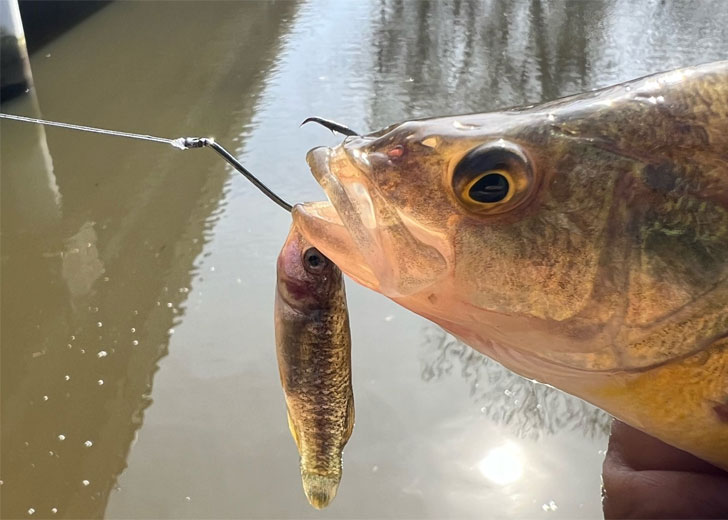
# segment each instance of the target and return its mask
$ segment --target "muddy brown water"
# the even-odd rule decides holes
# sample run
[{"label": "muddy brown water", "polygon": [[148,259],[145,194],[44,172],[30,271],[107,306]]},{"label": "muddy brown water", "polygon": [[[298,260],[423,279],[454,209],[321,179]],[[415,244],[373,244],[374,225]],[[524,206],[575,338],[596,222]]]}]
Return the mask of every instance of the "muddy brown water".
[{"label": "muddy brown water", "polygon": [[[384,298],[349,283],[357,424],[344,456],[344,475],[337,499],[325,512],[311,510],[301,490],[295,446],[288,432],[274,354],[272,311],[276,256],[291,219],[208,150],[178,151],[168,146],[1,121],[2,457],[0,467],[2,518],[285,518],[397,517],[600,518],[600,472],[609,418],[581,401],[514,376]],[[297,126],[307,115],[330,117],[363,132],[398,120],[519,105],[599,87],[656,71],[728,57],[728,11],[721,1],[482,2],[457,0],[436,2],[312,0],[308,2],[114,2],[31,54],[34,94],[2,105],[2,111],[162,136],[213,135],[288,201],[318,200],[323,196],[303,161],[310,147],[335,144],[338,138],[317,126]]]}]

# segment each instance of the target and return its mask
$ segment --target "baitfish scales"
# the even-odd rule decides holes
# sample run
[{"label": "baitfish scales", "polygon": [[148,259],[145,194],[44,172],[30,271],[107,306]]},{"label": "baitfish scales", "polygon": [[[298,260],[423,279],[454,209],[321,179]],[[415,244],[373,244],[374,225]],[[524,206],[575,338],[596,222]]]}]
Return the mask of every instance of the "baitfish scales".
[{"label": "baitfish scales", "polygon": [[336,495],[342,472],[342,451],[352,433],[354,422],[354,407],[351,377],[351,344],[348,313],[342,272],[302,236],[294,225],[279,255],[277,265],[277,285],[275,305],[275,326],[277,353],[281,383],[284,391],[290,431],[298,447],[303,488],[311,505],[318,509],[326,507]]}]

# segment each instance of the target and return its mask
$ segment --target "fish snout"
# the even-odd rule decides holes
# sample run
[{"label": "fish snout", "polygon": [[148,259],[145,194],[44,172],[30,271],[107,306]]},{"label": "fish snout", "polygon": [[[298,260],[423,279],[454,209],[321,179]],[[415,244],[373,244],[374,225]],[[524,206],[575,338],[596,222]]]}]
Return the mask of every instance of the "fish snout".
[{"label": "fish snout", "polygon": [[315,179],[321,184],[322,178],[330,173],[328,164],[332,152],[332,148],[321,146],[309,150],[306,155],[306,161]]},{"label": "fish snout", "polygon": [[380,155],[373,145],[377,139],[373,137],[365,136],[352,136],[346,138],[340,146],[346,157],[359,173],[366,174],[371,171],[373,165],[373,161],[376,161],[376,156]]}]

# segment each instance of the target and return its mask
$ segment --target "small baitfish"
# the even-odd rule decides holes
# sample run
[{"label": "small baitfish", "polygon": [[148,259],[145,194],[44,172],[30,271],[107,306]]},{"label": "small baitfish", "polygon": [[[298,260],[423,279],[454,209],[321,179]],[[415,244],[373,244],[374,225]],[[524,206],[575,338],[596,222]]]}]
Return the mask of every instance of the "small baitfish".
[{"label": "small baitfish", "polygon": [[349,136],[337,148],[317,148],[308,153],[309,166],[331,201],[294,206],[294,221],[305,237],[355,280],[442,326],[471,346],[523,376],[542,381],[591,402],[645,432],[728,470],[728,60],[657,74],[615,86],[538,105],[496,112],[404,122],[366,136]]},{"label": "small baitfish", "polygon": [[277,261],[277,285],[275,305],[275,330],[279,370],[286,403],[290,431],[298,447],[303,488],[310,504],[317,509],[325,508],[335,497],[342,473],[342,450],[352,434],[354,423],[354,405],[351,378],[351,344],[348,313],[342,272],[302,236],[296,227],[292,227]]}]

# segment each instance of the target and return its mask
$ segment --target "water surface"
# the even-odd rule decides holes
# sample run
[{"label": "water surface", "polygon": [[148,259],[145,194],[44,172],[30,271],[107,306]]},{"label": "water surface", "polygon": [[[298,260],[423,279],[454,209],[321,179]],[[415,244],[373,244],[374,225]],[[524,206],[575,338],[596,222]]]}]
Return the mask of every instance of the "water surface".
[{"label": "water surface", "polygon": [[[511,374],[390,301],[349,283],[357,424],[345,454],[344,475],[337,500],[323,513],[310,508],[301,489],[296,450],[288,432],[275,359],[272,316],[276,257],[291,220],[209,150],[177,151],[172,147],[2,121],[1,259],[2,263],[2,517],[107,518],[367,518],[380,517],[600,518],[600,474],[608,417],[585,403]],[[291,202],[323,198],[303,159],[312,146],[336,144],[338,138],[319,126],[297,126],[308,115],[330,117],[365,132],[402,119],[495,109],[553,98],[675,67],[728,57],[728,13],[719,1],[481,1],[313,0],[306,2],[114,2],[31,55],[35,86],[33,94],[2,106],[3,111],[162,136],[213,135],[282,196]]]}]

